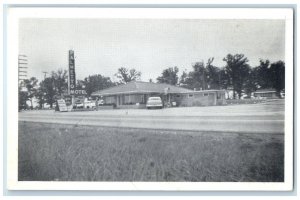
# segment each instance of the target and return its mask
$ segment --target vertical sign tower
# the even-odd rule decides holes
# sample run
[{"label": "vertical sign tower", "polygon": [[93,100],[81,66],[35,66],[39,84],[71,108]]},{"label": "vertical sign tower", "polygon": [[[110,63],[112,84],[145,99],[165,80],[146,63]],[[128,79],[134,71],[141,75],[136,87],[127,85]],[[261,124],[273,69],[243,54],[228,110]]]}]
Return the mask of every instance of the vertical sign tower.
[{"label": "vertical sign tower", "polygon": [[70,94],[74,94],[74,93],[76,89],[76,80],[75,67],[75,63],[74,52],[73,50],[69,50],[69,82],[68,93]]}]

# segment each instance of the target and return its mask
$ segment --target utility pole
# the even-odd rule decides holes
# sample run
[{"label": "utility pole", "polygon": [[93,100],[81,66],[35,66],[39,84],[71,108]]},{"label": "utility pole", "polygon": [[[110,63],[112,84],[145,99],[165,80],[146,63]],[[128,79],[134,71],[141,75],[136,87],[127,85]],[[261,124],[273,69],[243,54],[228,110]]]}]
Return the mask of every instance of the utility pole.
[{"label": "utility pole", "polygon": [[20,84],[20,81],[25,80],[25,79],[27,76],[27,68],[29,67],[25,66],[28,64],[28,60],[26,55],[18,55],[18,84]]},{"label": "utility pole", "polygon": [[49,73],[44,71],[41,73],[44,73],[44,79],[46,79],[46,74],[47,74]]}]

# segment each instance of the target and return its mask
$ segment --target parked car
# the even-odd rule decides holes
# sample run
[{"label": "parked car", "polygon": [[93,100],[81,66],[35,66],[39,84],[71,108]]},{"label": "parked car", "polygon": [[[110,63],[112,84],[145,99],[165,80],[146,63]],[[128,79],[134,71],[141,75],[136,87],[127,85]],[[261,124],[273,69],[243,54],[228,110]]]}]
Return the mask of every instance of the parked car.
[{"label": "parked car", "polygon": [[90,101],[88,100],[84,102],[84,108],[88,108],[87,109],[91,108],[95,108],[96,106],[95,102],[94,101]]},{"label": "parked car", "polygon": [[101,105],[99,106],[104,105],[104,101],[105,100],[101,99],[99,100],[98,101],[98,105]]},{"label": "parked car", "polygon": [[163,108],[163,103],[160,97],[149,97],[146,105],[147,109],[156,108],[161,108],[159,109]]},{"label": "parked car", "polygon": [[76,109],[80,108],[84,108],[84,106],[82,102],[76,102],[74,106],[74,108],[78,108]]}]

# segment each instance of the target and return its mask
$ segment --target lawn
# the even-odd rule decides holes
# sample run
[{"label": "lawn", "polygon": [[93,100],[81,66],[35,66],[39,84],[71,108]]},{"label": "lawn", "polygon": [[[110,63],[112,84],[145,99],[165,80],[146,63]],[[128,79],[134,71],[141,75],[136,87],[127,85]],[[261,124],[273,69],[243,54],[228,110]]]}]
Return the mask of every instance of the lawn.
[{"label": "lawn", "polygon": [[221,181],[266,182],[277,182],[284,181],[284,134],[257,134],[183,131],[146,129],[120,128],[69,125],[31,122],[19,122],[19,181],[208,181],[217,182]]}]

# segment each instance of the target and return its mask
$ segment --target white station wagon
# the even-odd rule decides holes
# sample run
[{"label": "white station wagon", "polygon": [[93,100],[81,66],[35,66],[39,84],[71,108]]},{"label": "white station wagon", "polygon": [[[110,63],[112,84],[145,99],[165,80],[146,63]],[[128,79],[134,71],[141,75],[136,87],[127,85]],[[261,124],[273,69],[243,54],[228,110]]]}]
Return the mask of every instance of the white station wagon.
[{"label": "white station wagon", "polygon": [[159,109],[163,108],[163,104],[161,98],[159,97],[149,97],[149,98],[146,105],[147,109],[156,108],[161,108]]}]

